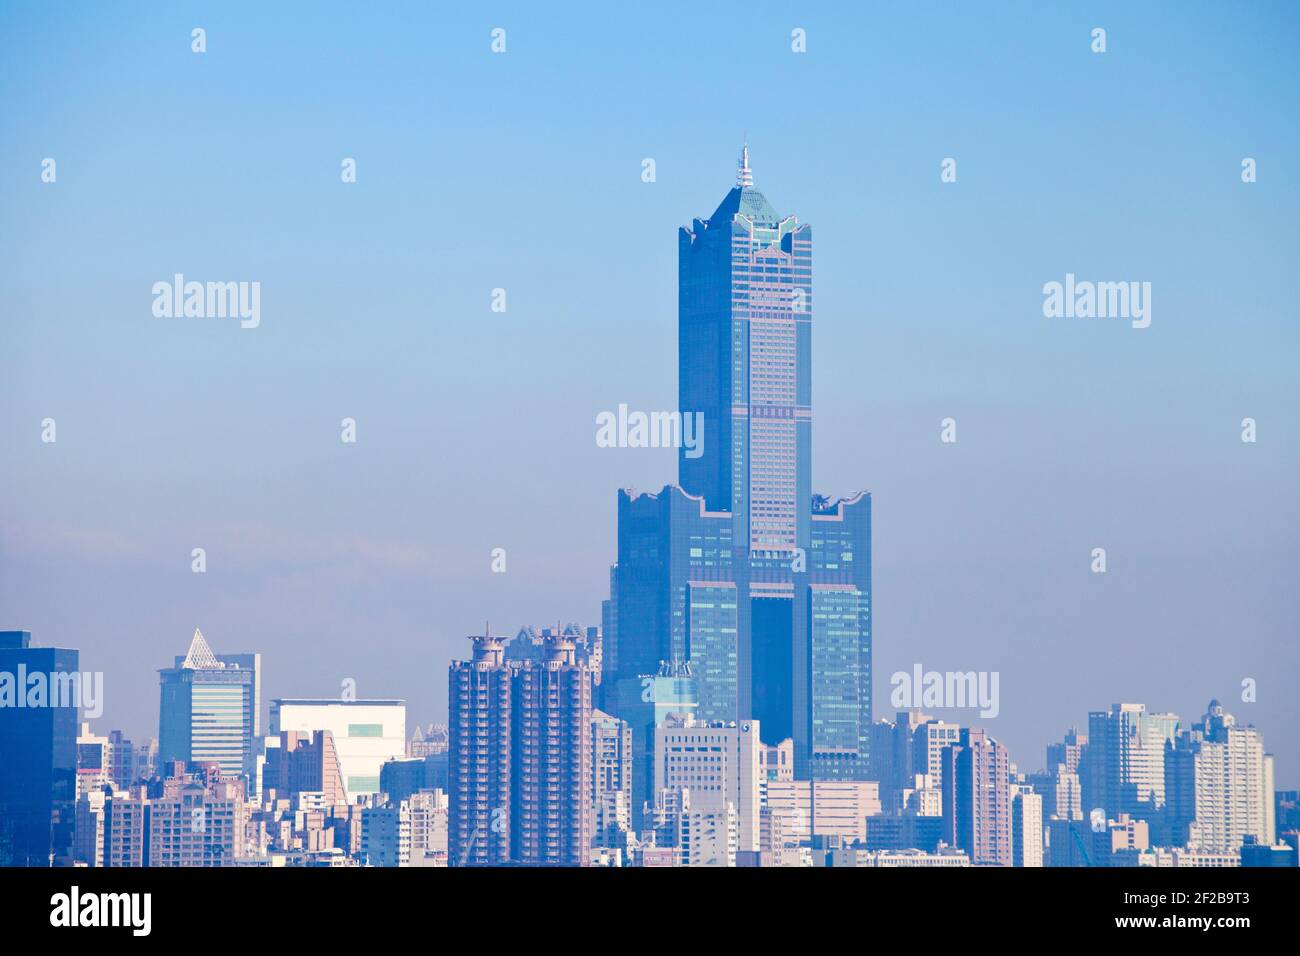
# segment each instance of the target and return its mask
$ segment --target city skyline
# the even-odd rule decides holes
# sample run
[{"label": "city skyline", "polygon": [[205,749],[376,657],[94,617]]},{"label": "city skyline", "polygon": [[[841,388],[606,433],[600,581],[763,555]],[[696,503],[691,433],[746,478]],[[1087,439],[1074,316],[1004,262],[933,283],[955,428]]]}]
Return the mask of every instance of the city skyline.
[{"label": "city skyline", "polygon": [[[604,23],[555,24],[523,8],[508,16],[509,53],[491,60],[487,24],[455,10],[435,29],[422,11],[379,14],[348,38],[363,59],[388,50],[388,73],[335,75],[312,61],[349,48],[338,29],[249,10],[211,14],[206,59],[189,52],[189,12],[97,14],[57,27],[18,7],[1,14],[0,49],[45,92],[44,110],[14,82],[0,88],[0,191],[12,229],[0,236],[7,319],[0,374],[0,627],[31,631],[37,644],[78,649],[81,669],[104,673],[103,727],[157,736],[157,675],[197,627],[224,653],[262,653],[269,698],[323,698],[354,680],[363,698],[404,698],[414,722],[445,720],[446,668],[482,620],[598,623],[618,540],[615,488],[661,489],[698,462],[663,449],[603,448],[591,439],[602,411],[677,408],[672,230],[713,208],[747,136],[754,178],[777,210],[817,225],[816,347],[810,357],[818,493],[872,495],[873,716],[891,716],[891,675],[916,669],[1000,674],[1001,713],[938,709],[938,716],[985,728],[1030,772],[1047,746],[1095,710],[1128,701],[1193,722],[1211,699],[1267,733],[1280,790],[1300,785],[1300,705],[1295,697],[1300,454],[1293,275],[1297,85],[1285,59],[1298,31],[1291,10],[1248,44],[1225,13],[1199,9],[1179,23],[1116,7],[1092,15],[1109,29],[1110,51],[1094,56],[1082,14],[950,10],[918,30],[920,13],[800,15],[810,53],[791,53],[788,15],[761,8],[741,24],[708,10],[619,27],[648,33],[646,48],[617,53]],[[150,287],[175,276],[263,283],[259,326],[154,317]],[[1043,285],[1071,278],[1152,282],[1151,326],[1044,316]],[[234,137],[221,123],[252,95],[267,105]],[[1208,36],[1227,71],[1211,79],[1198,68]],[[442,54],[395,36],[427,22]],[[758,49],[765,94],[737,68]],[[701,59],[696,40],[721,34],[736,40]],[[342,158],[357,157],[357,183],[338,181]],[[294,35],[309,52],[263,55]],[[59,160],[57,184],[40,181],[43,156]],[[1242,183],[1240,162],[1258,157],[1259,182]],[[770,118],[778,109],[802,118],[796,133]],[[1245,417],[1260,423],[1257,443],[1239,440]],[[271,160],[249,158],[248,142],[269,143]],[[854,43],[885,36],[866,63]],[[358,441],[339,442],[342,419],[355,420]],[[46,417],[58,422],[58,442],[41,442]],[[941,180],[945,157],[957,158],[956,182]],[[609,117],[597,133],[581,115]],[[940,440],[950,416],[959,441]]]},{"label": "city skyline", "polygon": [[[763,866],[980,867],[1295,866],[1300,850],[1296,791],[1281,790],[1261,732],[1212,698],[1198,722],[1129,702],[1089,712],[1086,738],[1073,726],[1046,748],[1042,768],[1026,771],[990,730],[923,712],[980,707],[983,718],[1000,713],[998,674],[914,670],[892,675],[894,722],[872,713],[872,498],[860,492],[836,500],[811,492],[812,228],[776,211],[755,185],[747,143],[741,150],[735,182],[711,217],[679,230],[679,411],[639,418],[681,451],[681,482],[649,495],[619,489],[617,550],[599,626],[522,627],[510,640],[494,636],[487,620],[469,658],[450,661],[446,735],[407,734],[407,701],[358,697],[355,681],[344,679],[338,697],[272,698],[266,735],[261,734],[262,655],[214,651],[199,628],[170,668],[159,668],[159,737],[141,750],[118,729],[105,738],[81,721],[79,650],[36,648],[28,631],[0,631],[0,716],[10,728],[0,770],[0,864],[79,863],[91,866]],[[40,660],[50,672],[29,688],[28,665]],[[205,574],[206,552],[197,549],[191,570]],[[1105,572],[1105,552],[1093,551],[1093,573]],[[621,421],[618,444],[634,430]]]}]

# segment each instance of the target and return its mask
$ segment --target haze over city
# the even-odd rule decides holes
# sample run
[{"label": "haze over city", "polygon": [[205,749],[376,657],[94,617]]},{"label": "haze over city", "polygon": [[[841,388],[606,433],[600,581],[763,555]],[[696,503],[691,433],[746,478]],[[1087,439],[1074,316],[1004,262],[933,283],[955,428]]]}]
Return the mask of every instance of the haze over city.
[{"label": "haze over city", "polygon": [[[913,668],[1000,673],[999,715],[953,714],[995,733],[1024,771],[1090,711],[1128,700],[1195,720],[1212,697],[1264,732],[1281,789],[1300,785],[1299,621],[1300,439],[1294,273],[1299,206],[1295,11],[1199,5],[1176,21],[1118,4],[1080,12],[1029,5],[800,13],[809,53],[790,54],[790,16],[776,6],[646,10],[600,10],[559,20],[523,4],[508,10],[509,55],[486,56],[488,24],[470,10],[379,9],[358,22],[246,5],[204,12],[208,52],[190,53],[191,12],[164,8],[80,9],[75,17],[9,6],[0,17],[0,181],[3,326],[0,389],[0,627],[30,630],[36,643],[80,648],[82,669],[104,672],[104,723],[142,738],[157,734],[159,670],[184,653],[197,626],[218,654],[262,653],[265,697],[333,697],[350,678],[364,697],[405,698],[412,724],[446,719],[448,660],[469,655],[467,635],[570,622],[598,625],[616,552],[617,488],[654,491],[678,479],[675,450],[600,447],[596,416],[612,410],[677,408],[677,229],[711,213],[736,176],[736,153],[748,141],[755,184],[779,211],[815,228],[816,316],[811,343],[813,491],[833,497],[871,491],[874,717],[890,717],[890,675]],[[260,322],[156,319],[150,287],[175,275],[261,282]],[[1043,285],[1070,275],[1151,282],[1152,323],[1044,317]],[[1109,30],[1105,57],[1088,51],[1094,20]],[[40,181],[41,158],[58,159],[57,187]],[[341,158],[356,158],[356,183],[339,182]],[[1258,181],[1242,183],[1242,157],[1258,160]],[[58,442],[41,443],[43,419],[57,420]],[[357,442],[339,442],[342,419],[355,419]],[[1093,548],[1106,549],[1106,574],[1092,573]],[[956,182],[939,179],[944,158],[957,159]],[[1240,440],[1245,417],[1258,422],[1257,442]],[[957,442],[940,441],[943,419],[956,420]],[[205,549],[206,573],[192,573],[192,549]]]}]

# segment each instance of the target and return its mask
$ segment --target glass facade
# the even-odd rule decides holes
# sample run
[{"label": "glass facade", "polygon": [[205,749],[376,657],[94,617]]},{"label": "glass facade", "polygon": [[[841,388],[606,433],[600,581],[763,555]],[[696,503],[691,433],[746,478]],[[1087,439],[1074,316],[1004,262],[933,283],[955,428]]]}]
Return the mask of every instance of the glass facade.
[{"label": "glass facade", "polygon": [[201,635],[197,631],[188,654],[175,659],[175,667],[160,670],[159,762],[182,761],[186,764],[208,762],[217,763],[223,776],[235,777],[252,774],[254,737],[257,733],[257,714],[259,698],[260,655],[214,656]]},{"label": "glass facade", "polygon": [[688,583],[687,615],[688,656],[699,675],[700,698],[697,716],[701,721],[734,720],[737,710],[737,590],[733,583]]},{"label": "glass facade", "polygon": [[73,700],[49,697],[36,706],[37,699],[28,694],[20,707],[17,696],[32,687],[32,675],[65,675],[78,673],[79,657],[78,650],[30,646],[30,631],[0,631],[0,730],[0,866],[48,866],[52,863],[69,863],[72,855],[76,789],[77,743],[79,708]]},{"label": "glass facade", "polygon": [[[753,184],[745,152],[738,181],[711,217],[679,230],[679,411],[703,415],[702,454],[679,456],[680,484],[650,495],[619,491],[618,558],[611,575],[610,617],[618,626],[607,636],[607,672],[614,682],[653,672],[661,661],[689,660],[697,681],[701,720],[760,720],[767,744],[793,737],[796,774],[811,779],[868,779],[871,731],[870,550],[870,496],[863,492],[835,502],[811,493],[811,427],[812,229],[792,216],[782,218]],[[636,724],[607,699],[604,709]]]}]

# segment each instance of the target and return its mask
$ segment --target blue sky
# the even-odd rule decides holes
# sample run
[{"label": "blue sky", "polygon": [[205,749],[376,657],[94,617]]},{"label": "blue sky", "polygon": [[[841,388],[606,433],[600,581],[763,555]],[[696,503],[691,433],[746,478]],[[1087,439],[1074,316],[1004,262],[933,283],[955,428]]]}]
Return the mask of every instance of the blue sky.
[{"label": "blue sky", "polygon": [[[85,668],[105,671],[104,729],[156,734],[157,673],[200,626],[217,652],[263,651],[267,696],[328,696],[353,677],[361,695],[406,697],[413,720],[443,718],[447,662],[480,627],[597,619],[614,550],[616,488],[655,489],[676,477],[672,451],[596,447],[595,414],[616,408],[671,409],[676,403],[676,228],[711,212],[734,179],[735,155],[747,135],[757,183],[777,209],[814,224],[814,479],[822,493],[874,492],[876,715],[888,715],[889,674],[912,668],[1001,671],[1001,716],[987,723],[1025,771],[1041,766],[1044,745],[1095,709],[1126,699],[1195,719],[1212,696],[1263,729],[1283,786],[1300,786],[1300,533],[1300,344],[1295,287],[1300,171],[1300,16],[1292,4],[914,4],[847,10],[843,4],[665,4],[544,10],[539,6],[9,4],[0,16],[0,542],[0,627],[30,628],[38,641],[80,647]],[[262,325],[152,317],[150,286],[174,275],[262,282]],[[1043,318],[1041,286],[1065,277],[1152,282],[1153,324]],[[1107,548],[1108,574],[1089,573],[1091,548]],[[940,419],[958,420],[957,445],[939,443]],[[357,444],[339,442],[342,417],[358,420]],[[208,573],[190,573],[191,548],[207,549]],[[942,158],[958,160],[958,182],[939,183]],[[357,159],[358,183],[340,183],[342,158]],[[490,573],[492,548],[507,549],[507,574]],[[1258,420],[1258,443],[1238,440],[1245,416]],[[190,52],[192,27],[207,29],[207,53]],[[491,28],[506,29],[506,54],[489,52]],[[1258,160],[1258,183],[1240,182],[1245,156]],[[790,52],[792,28],[806,29],[808,53]],[[57,183],[40,182],[42,158],[57,160]],[[43,418],[57,420],[58,442],[40,443]],[[1095,26],[1107,29],[1107,53],[1089,51]],[[1239,701],[1246,677],[1258,680],[1257,702]],[[508,292],[507,313],[489,310],[496,287]],[[643,158],[656,160],[657,182],[641,182]]]}]

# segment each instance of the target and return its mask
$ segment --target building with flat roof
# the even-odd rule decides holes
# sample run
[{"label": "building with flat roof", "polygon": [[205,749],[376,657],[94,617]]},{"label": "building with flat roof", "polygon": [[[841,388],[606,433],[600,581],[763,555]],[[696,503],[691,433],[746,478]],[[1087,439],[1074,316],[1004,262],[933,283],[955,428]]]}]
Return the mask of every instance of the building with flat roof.
[{"label": "building with flat roof", "polygon": [[74,676],[79,684],[79,653],[75,649],[32,646],[29,631],[4,631],[0,633],[0,866],[41,866],[70,861],[74,851],[79,695],[66,693]]},{"label": "building with flat roof", "polygon": [[692,809],[720,809],[730,805],[734,811],[738,850],[757,852],[760,848],[760,814],[762,794],[760,725],[758,721],[697,721],[691,714],[671,714],[655,731],[655,791],[689,789]]},{"label": "building with flat roof", "polygon": [[382,767],[389,761],[406,755],[406,709],[404,699],[347,700],[333,699],[299,699],[281,698],[271,701],[270,731],[277,735],[290,731],[308,735],[321,730],[330,732],[348,802],[355,802],[359,796],[373,797],[380,792]]}]

